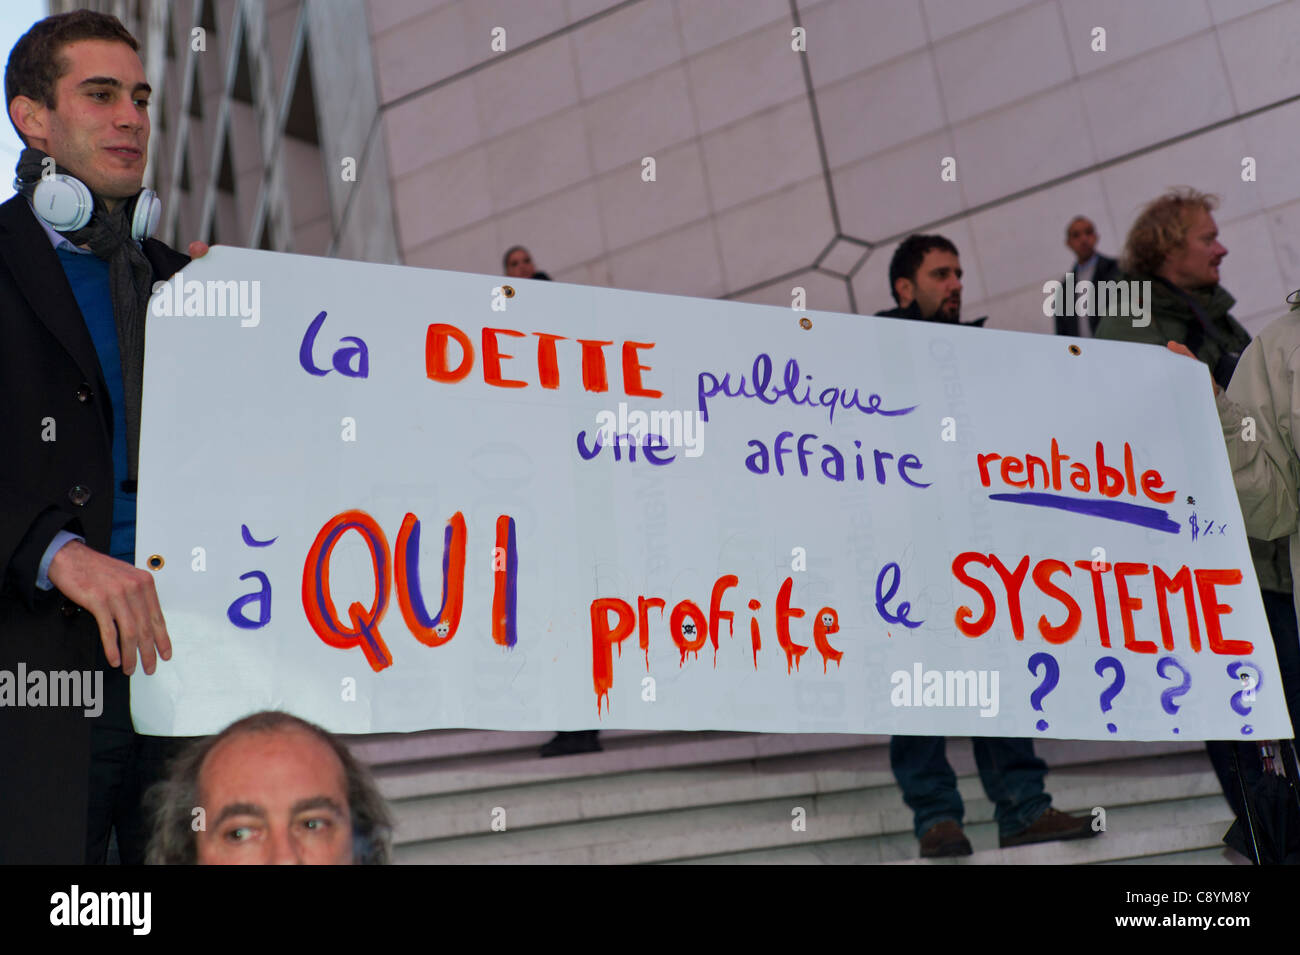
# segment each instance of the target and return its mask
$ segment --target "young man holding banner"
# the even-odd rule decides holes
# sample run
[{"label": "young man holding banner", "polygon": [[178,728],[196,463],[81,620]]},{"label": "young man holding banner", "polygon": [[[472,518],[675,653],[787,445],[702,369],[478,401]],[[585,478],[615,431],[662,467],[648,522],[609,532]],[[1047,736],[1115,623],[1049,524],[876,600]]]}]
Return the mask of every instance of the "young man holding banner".
[{"label": "young man holding banner", "polygon": [[[83,10],[39,21],[14,45],[4,82],[10,119],[26,145],[18,166],[18,194],[0,207],[0,442],[8,458],[0,484],[0,687],[6,679],[20,699],[0,698],[0,863],[102,863],[115,826],[126,862],[140,860],[146,836],[135,772],[139,746],[131,724],[128,677],[139,663],[150,674],[172,651],[150,573],[132,566],[145,313],[152,286],[182,268],[190,259],[148,236],[158,220],[157,198],[142,187],[150,131],[149,94],[135,40],[115,17]],[[81,688],[75,701],[53,688]],[[207,247],[194,242],[190,253],[202,255]]]}]

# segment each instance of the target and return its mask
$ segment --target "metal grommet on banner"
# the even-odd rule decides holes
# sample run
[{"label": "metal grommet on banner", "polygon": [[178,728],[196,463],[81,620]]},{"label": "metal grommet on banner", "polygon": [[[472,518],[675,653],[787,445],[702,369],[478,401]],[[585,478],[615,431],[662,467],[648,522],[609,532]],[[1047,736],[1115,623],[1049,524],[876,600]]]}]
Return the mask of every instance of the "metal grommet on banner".
[{"label": "metal grommet on banner", "polygon": [[799,321],[799,325],[806,330],[811,329],[813,323],[811,319],[807,317],[802,317]]},{"label": "metal grommet on banner", "polygon": [[1068,346],[1069,354],[1077,356],[1081,354],[1081,349],[1077,344],[1072,344]]},{"label": "metal grommet on banner", "polygon": [[154,554],[149,557],[147,561],[148,567],[153,570],[159,570],[164,566],[165,560],[160,554]]},{"label": "metal grommet on banner", "polygon": [[501,285],[502,291],[507,298],[511,298],[514,296],[515,292],[514,288],[509,285]]}]

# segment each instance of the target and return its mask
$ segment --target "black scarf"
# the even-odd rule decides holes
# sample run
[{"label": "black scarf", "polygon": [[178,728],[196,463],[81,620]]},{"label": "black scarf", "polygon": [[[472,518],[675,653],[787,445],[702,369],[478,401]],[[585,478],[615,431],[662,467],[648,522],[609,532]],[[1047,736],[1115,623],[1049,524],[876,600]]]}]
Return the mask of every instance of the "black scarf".
[{"label": "black scarf", "polygon": [[[135,205],[130,200],[120,201],[110,213],[102,198],[95,194],[92,218],[87,225],[78,230],[62,233],[74,244],[88,246],[92,253],[109,263],[110,289],[124,384],[128,479],[132,487],[137,478],[143,371],[145,321],[147,306],[152,290],[152,267],[140,248],[131,237],[129,213]],[[17,178],[27,187],[22,190],[29,197],[44,170],[42,164],[47,155],[38,149],[27,148],[22,151],[16,170]],[[71,175],[56,165],[55,172]]]}]

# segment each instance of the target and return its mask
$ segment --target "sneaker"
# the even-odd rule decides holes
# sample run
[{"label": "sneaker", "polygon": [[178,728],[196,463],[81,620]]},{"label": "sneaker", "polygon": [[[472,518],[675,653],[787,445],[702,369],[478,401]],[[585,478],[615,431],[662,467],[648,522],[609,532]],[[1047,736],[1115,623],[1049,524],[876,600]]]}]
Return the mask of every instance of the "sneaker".
[{"label": "sneaker", "polygon": [[1000,836],[998,845],[1002,848],[1052,841],[1091,838],[1097,834],[1093,828],[1091,815],[1081,816],[1072,816],[1050,806],[1036,821],[1024,830],[1009,836]]},{"label": "sneaker", "polygon": [[959,823],[954,820],[943,820],[930,827],[920,839],[920,858],[936,858],[972,855],[972,848]]},{"label": "sneaker", "polygon": [[598,739],[598,731],[584,731],[558,732],[552,740],[542,746],[539,755],[543,758],[565,755],[603,751]]}]

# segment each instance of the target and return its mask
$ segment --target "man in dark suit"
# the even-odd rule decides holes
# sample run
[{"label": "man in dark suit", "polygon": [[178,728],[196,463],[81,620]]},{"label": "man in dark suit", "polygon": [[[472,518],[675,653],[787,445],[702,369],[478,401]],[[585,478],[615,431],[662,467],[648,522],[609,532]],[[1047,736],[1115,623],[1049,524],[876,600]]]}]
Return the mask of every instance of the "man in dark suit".
[{"label": "man in dark suit", "polygon": [[[1085,216],[1077,215],[1067,225],[1065,244],[1075,253],[1076,261],[1073,270],[1073,284],[1067,278],[1063,285],[1067,290],[1076,286],[1083,281],[1099,282],[1116,280],[1119,276],[1119,268],[1116,260],[1095,252],[1098,236],[1093,222]],[[1081,326],[1078,313],[1072,308],[1073,315],[1058,314],[1055,319],[1056,325],[1056,334],[1077,337],[1094,337],[1101,317],[1094,314],[1084,316],[1088,319]]]},{"label": "man in dark suit", "polygon": [[[103,861],[114,827],[125,862],[141,858],[147,833],[135,788],[136,740],[130,722],[128,677],[139,663],[150,674],[172,651],[150,573],[130,564],[134,549],[134,500],[145,304],[150,286],[178,271],[190,259],[152,238],[133,239],[130,214],[139,205],[150,129],[147,85],[135,41],[116,18],[84,10],[40,20],[13,48],[4,77],[9,117],[27,146],[19,167],[76,177],[93,195],[93,215],[85,225],[59,233],[36,215],[31,199],[40,175],[0,208],[0,440],[6,454],[0,488],[0,863],[74,863]],[[84,674],[84,686],[103,686],[96,707],[69,706],[52,692],[59,674]],[[193,242],[190,254],[203,254],[207,247]]]}]

